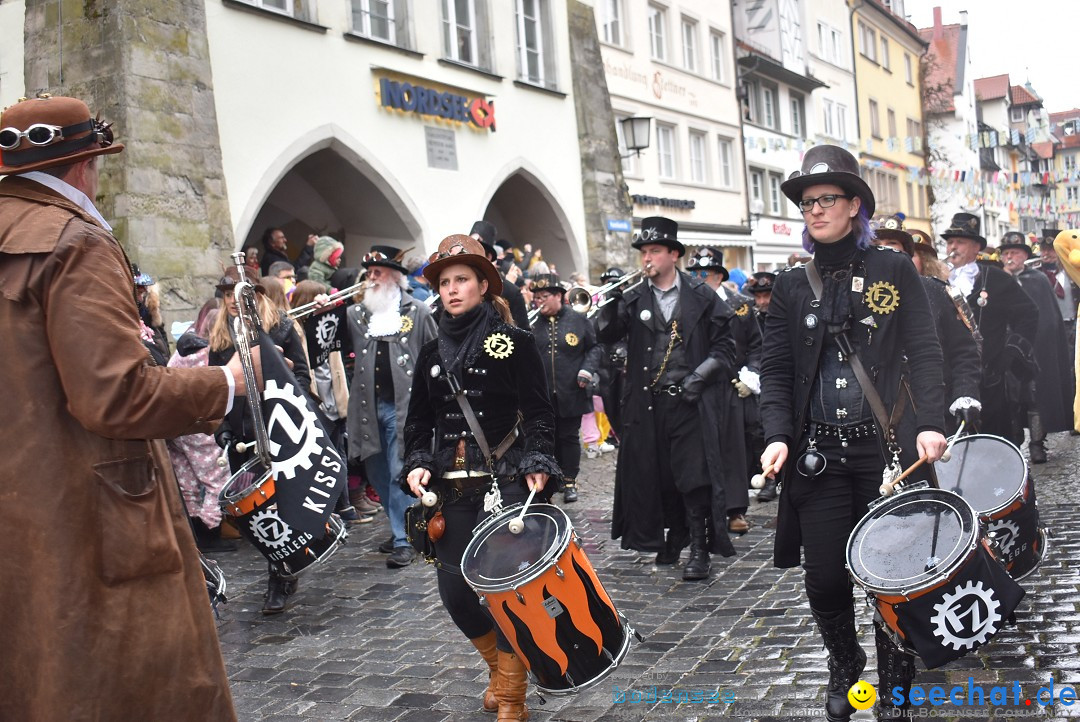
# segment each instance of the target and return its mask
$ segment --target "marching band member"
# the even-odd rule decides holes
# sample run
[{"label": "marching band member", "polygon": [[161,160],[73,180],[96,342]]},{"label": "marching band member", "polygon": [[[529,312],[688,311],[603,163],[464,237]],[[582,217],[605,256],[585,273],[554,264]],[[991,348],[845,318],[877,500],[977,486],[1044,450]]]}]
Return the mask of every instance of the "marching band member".
[{"label": "marching band member", "polygon": [[[502,279],[478,242],[468,236],[452,235],[443,240],[423,273],[438,291],[444,309],[436,339],[424,345],[418,357],[404,435],[405,449],[404,471],[410,492],[419,497],[429,488],[438,494],[446,530],[434,541],[440,597],[452,620],[480,652],[489,666],[490,680],[483,702],[485,711],[497,711],[499,720],[526,720],[526,670],[462,576],[459,563],[475,526],[487,516],[485,499],[509,504],[523,501],[534,487],[545,500],[556,490],[560,470],[555,460],[554,417],[545,382],[543,367],[532,333],[514,326],[506,301],[500,296]],[[491,447],[492,459],[485,459],[473,425]]]},{"label": "marching band member", "polygon": [[582,448],[580,433],[582,416],[593,411],[592,390],[599,370],[602,348],[597,344],[593,326],[587,318],[564,303],[566,291],[555,274],[545,274],[533,279],[533,294],[539,305],[539,317],[532,330],[544,367],[544,372],[555,415],[556,457],[563,474],[563,499],[567,504],[578,500],[577,484]]},{"label": "marching band member", "polygon": [[[914,447],[932,463],[944,452],[941,355],[926,294],[910,260],[886,248],[869,249],[874,196],[860,176],[856,158],[839,147],[824,145],[807,150],[801,167],[780,188],[801,209],[805,222],[804,247],[813,254],[813,267],[796,266],[778,274],[772,296],[763,347],[761,410],[767,446],[761,460],[763,470],[778,470],[783,476],[774,557],[776,567],[792,567],[802,563],[808,601],[827,649],[830,674],[825,708],[828,720],[848,720],[854,712],[846,694],[865,668],[866,656],[859,643],[855,623],[851,580],[844,565],[847,538],[877,494],[888,455],[897,447]],[[901,383],[901,354],[907,355],[916,413],[917,439],[891,439],[888,417],[876,424],[875,417],[889,414]],[[914,669],[878,628],[880,696],[887,703],[886,689],[909,685]],[[813,289],[820,277],[821,291]],[[871,386],[864,389],[860,376]]]},{"label": "marching band member", "polygon": [[[1023,431],[1013,411],[1020,407],[1020,400],[1005,379],[1013,354],[1005,348],[1011,336],[1015,336],[1013,346],[1030,349],[1036,338],[1038,310],[1035,304],[1003,270],[991,264],[977,262],[978,253],[986,248],[988,242],[980,234],[980,219],[972,214],[956,213],[949,228],[940,234],[947,242],[947,259],[951,266],[949,284],[961,290],[973,312],[975,323],[982,337],[982,377],[979,397],[983,406],[978,431],[1003,437],[1018,445],[1023,443]],[[949,408],[954,415],[957,409]]]},{"label": "marching band member", "polygon": [[623,293],[619,292],[598,312],[598,337],[604,343],[628,340],[627,399],[623,408],[623,437],[619,447],[611,538],[622,539],[622,548],[657,553],[656,564],[675,564],[688,542],[692,551],[683,572],[683,580],[708,579],[711,570],[710,551],[730,556],[735,553],[725,524],[727,511],[724,474],[737,472],[725,469],[720,456],[720,431],[721,387],[731,390],[735,349],[731,328],[732,312],[708,285],[679,271],[675,263],[686,251],[677,237],[678,223],[663,217],[646,217],[632,246],[639,250],[648,281]]}]

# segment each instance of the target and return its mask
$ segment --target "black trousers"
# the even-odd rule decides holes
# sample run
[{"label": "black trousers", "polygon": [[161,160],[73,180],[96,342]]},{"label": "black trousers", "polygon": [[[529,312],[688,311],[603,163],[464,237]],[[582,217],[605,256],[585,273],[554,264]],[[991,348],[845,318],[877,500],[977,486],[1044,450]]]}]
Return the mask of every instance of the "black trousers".
[{"label": "black trousers", "polygon": [[576,480],[580,471],[580,463],[582,448],[580,439],[581,415],[575,416],[557,416],[555,422],[556,441],[555,456],[567,480]]},{"label": "black trousers", "polygon": [[807,446],[807,438],[801,439],[796,453],[790,455],[786,463],[792,465],[784,491],[798,513],[802,537],[804,581],[811,608],[820,612],[835,612],[851,608],[853,603],[852,584],[845,566],[847,540],[852,530],[868,511],[868,504],[879,496],[884,460],[878,439],[873,437],[849,441],[845,448],[837,438],[818,439],[817,449],[827,459],[824,473],[808,479],[797,472],[795,465]]},{"label": "black trousers", "polygon": [[[450,569],[437,569],[438,590],[443,604],[455,624],[467,638],[474,639],[483,636],[494,629],[497,634],[497,645],[499,649],[508,652],[513,651],[509,643],[495,625],[491,616],[479,603],[479,597],[460,574],[460,565],[463,554],[471,539],[473,528],[487,517],[488,513],[483,510],[483,499],[487,486],[458,499],[444,503],[441,509],[446,522],[445,533],[435,545],[437,559],[443,565],[447,565]],[[500,486],[504,506],[525,501],[527,494],[522,483],[513,482]],[[453,494],[435,486],[440,496],[448,498]]]},{"label": "black trousers", "polygon": [[684,402],[681,395],[672,396],[666,393],[660,393],[653,396],[653,417],[655,437],[655,446],[663,510],[666,528],[685,529],[686,504],[704,504],[708,509],[711,504],[711,481],[705,458],[699,413],[696,404]]}]

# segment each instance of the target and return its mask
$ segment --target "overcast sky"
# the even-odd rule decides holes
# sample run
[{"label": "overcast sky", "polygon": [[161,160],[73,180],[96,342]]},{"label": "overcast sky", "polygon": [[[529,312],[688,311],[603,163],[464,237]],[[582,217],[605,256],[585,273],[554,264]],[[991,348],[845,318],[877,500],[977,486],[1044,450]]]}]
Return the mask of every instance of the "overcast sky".
[{"label": "overcast sky", "polygon": [[975,78],[1009,73],[1012,84],[1023,84],[1029,80],[1037,93],[1041,96],[1048,111],[1055,112],[1080,107],[1080,84],[1076,80],[1078,66],[1075,54],[1075,34],[1076,14],[1080,4],[1075,0],[941,0],[906,0],[905,9],[911,22],[920,28],[933,26],[933,7],[941,7],[943,24],[959,23],[961,10],[967,10],[970,48]]}]

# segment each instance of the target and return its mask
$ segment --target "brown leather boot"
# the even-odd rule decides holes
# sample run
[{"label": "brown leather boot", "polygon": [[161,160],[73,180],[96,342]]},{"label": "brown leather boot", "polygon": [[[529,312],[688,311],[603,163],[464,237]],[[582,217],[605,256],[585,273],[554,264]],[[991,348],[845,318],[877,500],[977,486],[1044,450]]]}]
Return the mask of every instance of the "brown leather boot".
[{"label": "brown leather boot", "polygon": [[483,657],[489,668],[489,684],[483,696],[483,712],[496,713],[499,706],[495,693],[498,679],[498,652],[496,648],[496,633],[492,631],[480,637],[470,640]]},{"label": "brown leather boot", "polygon": [[498,721],[522,721],[529,719],[529,712],[525,704],[527,683],[527,675],[525,666],[522,660],[514,654],[498,650],[498,682],[495,692],[498,703]]}]

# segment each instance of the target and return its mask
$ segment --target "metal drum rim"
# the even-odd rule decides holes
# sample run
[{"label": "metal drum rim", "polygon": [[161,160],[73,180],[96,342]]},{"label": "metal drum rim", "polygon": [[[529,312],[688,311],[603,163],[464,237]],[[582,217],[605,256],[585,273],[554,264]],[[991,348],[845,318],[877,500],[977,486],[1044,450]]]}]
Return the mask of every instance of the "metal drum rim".
[{"label": "metal drum rim", "polygon": [[222,506],[234,504],[242,500],[259,489],[264,482],[273,476],[273,469],[266,469],[262,474],[258,475],[255,481],[249,486],[234,495],[229,493],[230,488],[239,480],[242,474],[251,473],[250,468],[256,465],[262,466],[261,461],[257,456],[246,462],[231,476],[219,494],[219,502]]},{"label": "metal drum rim", "polygon": [[[845,551],[845,565],[853,581],[863,589],[877,594],[889,596],[908,596],[915,593],[934,588],[944,580],[948,579],[967,562],[971,554],[977,547],[982,536],[981,519],[978,513],[964,497],[947,489],[930,487],[903,491],[867,513],[854,527],[848,538]],[[935,575],[914,586],[908,587],[881,587],[860,578],[852,567],[852,554],[856,533],[860,531],[871,515],[889,505],[899,501],[906,495],[913,495],[920,493],[929,493],[944,494],[959,500],[971,515],[972,527],[970,538],[958,547],[963,550],[948,565],[940,568]]]},{"label": "metal drum rim", "polygon": [[327,522],[330,527],[330,533],[335,536],[330,545],[324,552],[302,568],[294,573],[285,573],[279,565],[275,564],[281,577],[287,580],[297,579],[300,575],[309,570],[328,560],[345,541],[348,537],[348,531],[346,526],[336,514],[331,514]]},{"label": "metal drum rim", "polygon": [[[525,518],[541,512],[557,511],[566,524],[565,529],[557,536],[555,541],[544,556],[517,577],[511,577],[512,581],[504,581],[497,584],[473,580],[465,569],[465,560],[469,559],[490,535],[494,528],[501,525],[519,513],[524,504],[515,504],[490,517],[475,528],[473,537],[463,552],[461,568],[463,578],[477,593],[493,594],[517,589],[543,576],[565,552],[575,535],[573,524],[568,515],[558,506],[551,504],[531,504]],[[549,554],[554,549],[558,549],[557,553]]]},{"label": "metal drum rim", "polygon": [[585,683],[564,689],[550,688],[540,685],[529,672],[533,682],[539,691],[554,696],[567,696],[577,694],[593,687],[601,682],[617,669],[628,653],[635,631],[629,624],[627,618],[621,612],[617,612],[624,635],[623,642],[619,651],[613,658],[610,666]]},{"label": "metal drum rim", "polygon": [[[955,444],[971,439],[987,438],[1002,442],[1010,447],[1021,461],[1024,471],[1023,479],[1018,491],[1000,506],[985,510],[975,510],[980,519],[987,520],[995,519],[994,515],[998,514],[1013,504],[1017,499],[1021,498],[1030,481],[1030,466],[1023,456],[1019,447],[1006,438],[991,434],[980,434],[963,435]],[[952,489],[941,489],[947,491]]]}]

